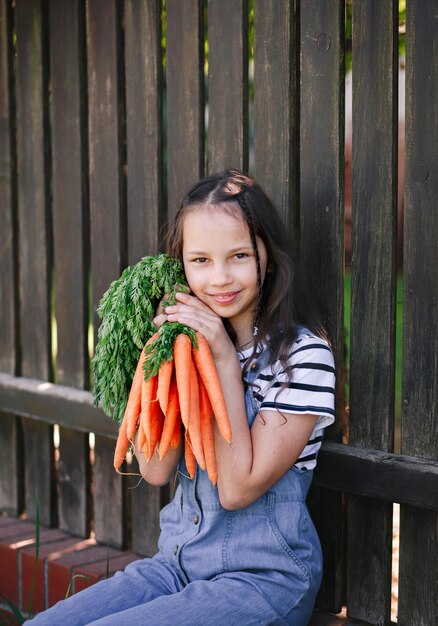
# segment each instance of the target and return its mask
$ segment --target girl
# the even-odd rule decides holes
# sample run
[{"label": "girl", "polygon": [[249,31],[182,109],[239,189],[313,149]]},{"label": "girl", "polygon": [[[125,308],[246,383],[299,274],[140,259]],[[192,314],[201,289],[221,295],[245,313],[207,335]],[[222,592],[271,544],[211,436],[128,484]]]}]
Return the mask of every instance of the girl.
[{"label": "girl", "polygon": [[218,479],[216,488],[198,466],[194,479],[189,481],[181,446],[159,461],[157,454],[147,465],[142,454],[135,449],[143,477],[153,485],[164,485],[178,472],[179,482],[175,497],[160,513],[161,532],[157,555],[130,564],[124,571],[72,597],[35,618],[34,624],[96,625],[149,624],[154,626],[251,625],[289,624],[304,626],[309,622],[320,583],[322,566],[320,545],[305,503],[324,429],[334,421],[335,368],[329,342],[299,283],[282,223],[262,189],[252,179],[233,169],[201,180],[187,194],[169,230],[167,252],[182,259],[191,294],[177,294],[177,304],[159,312],[154,321],[158,327],[166,321],[183,323],[204,334],[212,351],[230,417],[233,436],[232,445],[226,444],[217,432],[216,443]]}]

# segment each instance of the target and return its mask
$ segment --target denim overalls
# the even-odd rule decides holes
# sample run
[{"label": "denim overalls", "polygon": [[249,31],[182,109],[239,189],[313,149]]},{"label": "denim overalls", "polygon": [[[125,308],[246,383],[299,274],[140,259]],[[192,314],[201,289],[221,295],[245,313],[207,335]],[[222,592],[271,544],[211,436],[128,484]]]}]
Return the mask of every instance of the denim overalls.
[{"label": "denim overalls", "polygon": [[[241,510],[227,511],[220,505],[217,488],[212,487],[206,473],[197,469],[194,480],[189,480],[183,460],[179,468],[180,482],[173,500],[160,513],[161,530],[158,553],[154,557],[136,561],[110,579],[102,582],[61,603],[32,621],[32,625],[47,624],[69,626],[92,625],[211,626],[254,626],[282,625],[307,626],[321,580],[322,562],[320,543],[304,502],[312,479],[312,471],[303,471],[293,467],[263,496],[253,504]],[[251,427],[258,410],[249,386],[245,394],[248,422]],[[246,380],[251,383],[267,361],[268,354],[264,351],[251,366]]]}]

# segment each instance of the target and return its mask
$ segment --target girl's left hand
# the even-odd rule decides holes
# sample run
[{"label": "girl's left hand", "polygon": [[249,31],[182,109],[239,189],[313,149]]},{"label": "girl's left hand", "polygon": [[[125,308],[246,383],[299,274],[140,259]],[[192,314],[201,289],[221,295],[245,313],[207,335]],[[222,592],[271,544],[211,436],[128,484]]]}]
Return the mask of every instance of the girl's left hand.
[{"label": "girl's left hand", "polygon": [[234,358],[237,352],[223,324],[222,318],[215,313],[195,296],[178,292],[176,295],[177,304],[172,306],[166,307],[164,313],[166,319],[162,321],[177,322],[186,325],[204,335],[210,347],[215,362],[230,358],[231,354]]}]

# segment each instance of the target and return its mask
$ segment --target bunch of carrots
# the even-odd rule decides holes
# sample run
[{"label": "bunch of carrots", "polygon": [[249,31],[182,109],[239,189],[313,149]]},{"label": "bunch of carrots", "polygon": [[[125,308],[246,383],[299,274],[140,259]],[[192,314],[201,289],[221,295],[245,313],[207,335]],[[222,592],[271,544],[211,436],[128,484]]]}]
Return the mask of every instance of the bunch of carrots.
[{"label": "bunch of carrots", "polygon": [[220,383],[210,349],[204,336],[200,333],[196,333],[196,346],[193,346],[190,337],[183,333],[177,335],[173,345],[173,359],[163,361],[158,369],[158,373],[145,378],[144,369],[147,349],[152,347],[159,334],[155,333],[149,340],[141,353],[133,379],[123,419],[119,431],[114,458],[114,468],[119,471],[137,430],[137,447],[145,455],[148,463],[156,452],[160,460],[164,458],[170,447],[177,448],[184,436],[184,452],[187,469],[191,479],[195,475],[196,463],[206,472],[213,485],[217,484],[217,471],[215,449],[215,437],[214,418],[217,423],[220,434],[230,444],[232,436],[230,423]]}]

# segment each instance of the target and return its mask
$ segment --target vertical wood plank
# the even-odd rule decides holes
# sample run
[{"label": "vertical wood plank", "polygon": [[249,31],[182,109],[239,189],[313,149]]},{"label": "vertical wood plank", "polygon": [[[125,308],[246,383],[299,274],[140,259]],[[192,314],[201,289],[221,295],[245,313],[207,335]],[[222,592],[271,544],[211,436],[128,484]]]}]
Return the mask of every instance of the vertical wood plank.
[{"label": "vertical wood plank", "polygon": [[[86,75],[85,68],[85,16],[84,5],[77,0],[51,0],[50,5],[52,119],[53,207],[55,290],[57,329],[57,342],[56,379],[58,383],[83,388],[89,385],[87,276],[88,272],[88,218],[85,100]],[[58,511],[60,528],[81,536],[89,536],[90,518],[89,506],[90,496],[88,435],[60,427],[59,492]]]},{"label": "vertical wood plank", "polygon": [[94,488],[93,494],[94,518],[94,528],[97,541],[119,549],[125,547],[127,528],[126,520],[127,506],[127,495],[124,477],[117,474],[113,471],[114,441],[97,435],[95,439],[95,459],[93,468]]},{"label": "vertical wood plank", "polygon": [[125,63],[126,99],[127,166],[128,264],[134,264],[144,256],[157,254],[159,246],[159,236],[163,218],[163,178],[162,81],[161,24],[161,0],[126,0],[125,5]]},{"label": "vertical wood plank", "polygon": [[[0,231],[2,235],[2,243],[0,257],[0,316],[2,330],[0,334],[0,370],[12,374],[16,374],[19,366],[18,341],[18,271],[17,238],[16,158],[14,137],[15,131],[15,107],[13,73],[13,16],[11,4],[6,0],[0,0],[0,194],[2,205],[0,213]],[[23,502],[22,460],[20,443],[21,433],[18,420],[13,416],[1,415],[0,423],[0,509],[17,516],[22,510]]]},{"label": "vertical wood plank", "polygon": [[188,190],[204,173],[204,78],[203,73],[204,51],[203,22],[203,0],[166,0],[167,20],[166,54],[167,62],[167,142],[168,182],[168,215],[173,215],[179,207],[183,196]]},{"label": "vertical wood plank", "polygon": [[[49,169],[48,156],[49,136],[48,113],[48,63],[46,42],[47,32],[47,6],[43,0],[30,3],[20,0],[15,4],[17,46],[16,67],[18,200],[20,283],[20,337],[22,349],[22,361],[21,374],[43,380],[50,380],[52,376],[50,314],[50,292],[52,251],[49,197]],[[25,474],[26,498],[26,509],[30,518],[35,517],[35,496],[39,499],[40,517],[42,524],[49,525],[55,520],[55,494],[53,488],[54,461],[52,427],[24,419],[26,469]]]},{"label": "vertical wood plank", "polygon": [[[397,170],[398,104],[397,100],[398,66],[398,2],[391,0],[375,3],[370,0],[353,5],[353,148],[352,181],[352,280],[350,360],[350,443],[385,451],[393,451],[394,425],[396,256],[397,232]],[[393,504],[350,496],[349,502],[347,604],[349,616],[372,623],[389,624],[391,619],[392,509]]]},{"label": "vertical wood plank", "polygon": [[1,0],[0,5],[0,193],[2,200],[2,210],[0,214],[0,231],[2,235],[2,244],[0,258],[0,313],[2,328],[0,335],[0,370],[8,373],[15,374],[17,367],[17,332],[18,328],[17,317],[18,313],[17,308],[18,303],[17,292],[17,251],[16,196],[16,171],[14,137],[15,125],[15,104],[13,96],[13,75],[12,12],[10,3],[5,0]]},{"label": "vertical wood plank", "polygon": [[[343,52],[344,24],[344,2],[323,0],[310,0],[301,4],[301,31],[300,53],[301,57],[300,130],[300,258],[307,282],[331,336],[337,362],[342,363],[344,349],[343,308],[343,201],[344,179],[343,157],[344,135],[344,75]],[[340,494],[326,492],[322,494],[315,488],[310,495],[309,502],[321,541],[324,555],[324,567],[323,580],[317,601],[318,606],[338,613],[342,605],[342,540],[343,530],[342,499]],[[329,432],[326,436],[337,437]],[[321,516],[322,504],[325,514]]]},{"label": "vertical wood plank", "polygon": [[[89,158],[90,237],[91,241],[91,267],[93,291],[93,311],[96,312],[98,303],[112,281],[118,277],[126,263],[126,229],[124,197],[122,132],[121,119],[123,108],[122,86],[119,73],[121,68],[121,17],[120,4],[115,0],[89,0],[87,4],[87,50]],[[115,442],[96,436],[95,461],[93,472],[94,490],[94,511],[96,540],[116,546],[123,545],[125,524],[124,520],[123,487],[121,476],[111,471],[114,446]],[[96,333],[99,320],[95,312],[94,323]]]},{"label": "vertical wood plank", "polygon": [[[435,206],[438,192],[438,54],[437,4],[433,1],[423,2],[412,0],[407,6],[406,47],[406,104],[404,254],[403,366],[402,383],[401,453],[436,460],[438,453],[438,284],[436,269],[438,265],[438,213]],[[438,514],[401,506],[400,518],[399,625],[438,623],[437,585],[438,581]]]},{"label": "vertical wood plank", "polygon": [[9,515],[17,516],[22,512],[24,503],[23,480],[23,471],[22,436],[20,425],[20,421],[14,416],[0,413],[0,515],[3,511]]},{"label": "vertical wood plank", "polygon": [[208,42],[209,46],[208,63],[208,172],[213,173],[232,167],[247,171],[248,164],[248,0],[208,0]]},{"label": "vertical wood plank", "polygon": [[254,160],[253,175],[262,186],[278,210],[292,238],[294,247],[298,245],[299,208],[298,204],[299,162],[298,139],[298,114],[299,108],[297,70],[297,47],[295,3],[272,0],[255,0],[254,5]]},{"label": "vertical wood plank", "polygon": [[[159,488],[146,483],[143,479],[140,483],[137,475],[129,479],[132,517],[132,550],[137,553],[146,556],[153,556],[157,551],[158,538],[160,533],[159,518],[159,514],[164,505],[168,503],[170,499],[169,486]],[[134,457],[129,471],[139,475],[139,469],[137,461]]]}]

